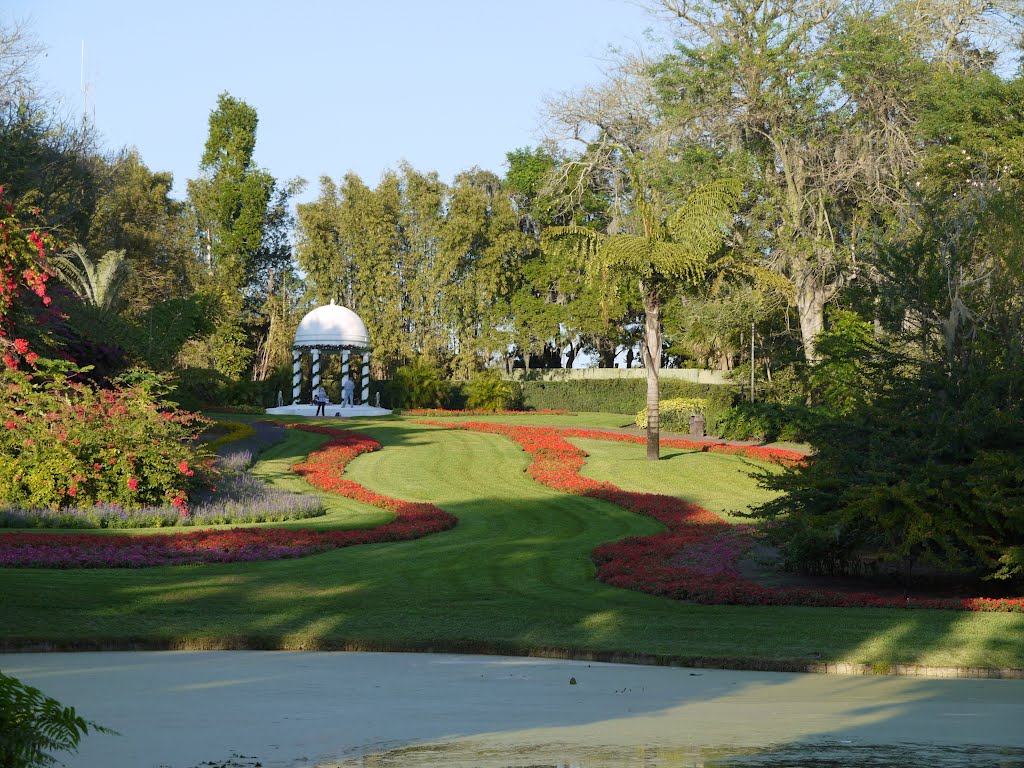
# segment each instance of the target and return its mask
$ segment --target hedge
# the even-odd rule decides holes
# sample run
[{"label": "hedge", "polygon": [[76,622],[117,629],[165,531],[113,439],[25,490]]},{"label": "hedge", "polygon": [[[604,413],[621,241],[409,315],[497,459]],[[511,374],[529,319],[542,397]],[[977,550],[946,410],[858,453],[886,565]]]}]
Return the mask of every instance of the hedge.
[{"label": "hedge", "polygon": [[[627,414],[632,417],[646,405],[646,381],[642,379],[580,379],[568,381],[528,381],[523,383],[525,408],[538,410],[549,409],[579,412],[601,412]],[[737,398],[739,392],[732,386],[703,384],[663,378],[660,382],[660,399],[683,398],[700,398],[706,400],[705,429],[715,435],[719,421]]]}]

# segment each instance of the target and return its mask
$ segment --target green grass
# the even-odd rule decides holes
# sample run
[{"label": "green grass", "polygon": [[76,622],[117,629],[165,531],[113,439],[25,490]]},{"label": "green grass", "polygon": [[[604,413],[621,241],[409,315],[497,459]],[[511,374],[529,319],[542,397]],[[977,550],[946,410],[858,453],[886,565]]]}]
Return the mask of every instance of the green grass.
[{"label": "green grass", "polygon": [[[600,501],[561,494],[538,485],[526,474],[527,457],[517,445],[501,436],[421,427],[402,417],[344,422],[373,436],[385,446],[352,462],[347,476],[374,490],[404,499],[431,501],[460,517],[456,529],[417,541],[355,547],[294,560],[194,567],[60,571],[0,570],[0,641],[7,647],[194,647],[426,649],[526,653],[548,649],[719,659],[766,664],[815,660],[1024,668],[1024,615],[892,610],[698,606],[611,588],[596,582],[588,553],[601,542],[658,531],[657,524]],[[667,460],[654,465],[640,461],[644,447],[583,440],[592,457],[588,472],[625,486],[678,493],[727,510],[750,502],[760,491],[743,475],[741,459],[666,451]],[[287,441],[272,448],[255,469],[265,477],[292,489],[309,488],[287,468],[323,438],[291,431]],[[378,509],[335,498],[328,516],[302,525],[366,525],[387,519]]]},{"label": "green grass", "polygon": [[647,461],[644,446],[589,439],[572,439],[574,443],[590,454],[583,474],[594,479],[607,480],[626,490],[678,496],[719,514],[732,522],[751,522],[735,516],[734,512],[747,512],[750,507],[770,500],[773,494],[757,486],[756,474],[763,471],[775,471],[772,466],[721,454],[662,447],[660,462]]}]

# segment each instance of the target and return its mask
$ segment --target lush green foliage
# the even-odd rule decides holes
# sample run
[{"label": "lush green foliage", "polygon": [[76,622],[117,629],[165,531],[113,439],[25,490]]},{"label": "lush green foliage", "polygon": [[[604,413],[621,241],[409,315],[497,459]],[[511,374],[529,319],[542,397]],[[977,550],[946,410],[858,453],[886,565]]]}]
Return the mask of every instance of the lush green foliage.
[{"label": "lush green foliage", "polygon": [[50,259],[50,266],[57,274],[83,302],[105,313],[115,310],[122,304],[121,291],[130,275],[130,268],[125,251],[108,251],[96,261],[88,256],[84,248],[78,245],[72,245],[67,253]]},{"label": "lush green foliage", "polygon": [[[105,344],[114,345],[122,351],[127,364],[143,365],[159,371],[170,371],[182,349],[190,340],[206,337],[213,329],[212,317],[215,311],[215,304],[209,296],[196,294],[183,298],[172,298],[155,302],[147,309],[133,316],[106,312],[89,304],[70,304],[67,308],[68,322],[72,325],[77,336],[101,341]],[[82,364],[95,362],[87,356]]]},{"label": "lush green foliage", "polygon": [[475,410],[495,411],[502,410],[514,410],[522,405],[522,387],[519,382],[507,379],[496,370],[488,369],[474,375],[465,386],[467,396],[466,407]]},{"label": "lush green foliage", "polygon": [[34,374],[8,370],[0,398],[0,500],[17,505],[59,507],[71,504],[115,503],[128,507],[167,503],[184,508],[195,471],[202,469],[207,451],[191,443],[208,422],[199,415],[167,409],[160,399],[165,390],[162,378],[149,374],[135,373],[114,381],[114,389],[102,389],[81,378],[74,367],[43,362]]},{"label": "lush green foliage", "polygon": [[799,405],[782,405],[777,403],[740,401],[730,408],[719,421],[717,434],[726,439],[735,440],[754,440],[762,442],[784,441],[791,442],[808,442],[815,427],[826,412],[819,409],[812,409]]},{"label": "lush green foliage", "polygon": [[395,406],[402,408],[436,408],[444,406],[449,395],[450,385],[440,367],[429,359],[421,358],[412,363],[398,368],[395,375],[394,388]]},{"label": "lush green foliage", "polygon": [[61,765],[54,752],[75,752],[83,736],[91,732],[113,733],[107,729],[78,715],[73,707],[65,706],[36,689],[0,672],[0,764],[7,768],[39,768]]},{"label": "lush green foliage", "polygon": [[255,407],[254,413],[262,413],[265,407],[276,405],[276,395],[279,390],[290,400],[290,378],[278,375],[266,381],[258,382],[243,380],[235,380],[214,369],[187,368],[175,370],[173,380],[176,384],[167,397],[183,408],[190,410],[221,407]]},{"label": "lush green foliage", "polygon": [[1019,552],[1024,540],[1024,477],[1024,407],[1013,383],[1021,374],[995,377],[991,371],[975,371],[954,384],[941,366],[927,365],[914,368],[886,354],[871,369],[881,383],[872,402],[859,404],[845,415],[822,419],[808,431],[817,452],[806,464],[765,480],[768,487],[784,494],[759,508],[756,516],[772,521],[765,531],[780,546],[792,567],[811,572],[856,572],[881,561],[902,563],[907,572],[918,563],[938,569],[962,569],[1008,577],[1020,574]]},{"label": "lush green foliage", "polygon": [[518,227],[518,219],[497,175],[477,169],[459,174],[450,186],[441,182],[436,173],[420,173],[404,163],[397,172],[388,171],[373,189],[351,172],[339,183],[322,176],[318,200],[298,206],[297,261],[309,277],[310,294],[322,303],[335,298],[361,315],[373,340],[375,363],[391,375],[397,366],[423,355],[451,365],[452,371],[464,377],[479,368],[487,351],[507,348],[508,296],[520,280],[520,261],[532,242]]},{"label": "lush green foliage", "polygon": [[[209,348],[217,370],[235,379],[241,379],[250,366],[254,353],[244,327],[243,308],[248,291],[258,282],[262,271],[279,256],[270,237],[274,224],[285,222],[274,211],[276,180],[266,171],[257,167],[253,159],[258,121],[256,109],[225,92],[219,95],[217,105],[209,116],[209,132],[200,164],[202,176],[188,183],[189,198],[196,217],[199,245],[206,265],[202,278],[218,301],[214,333],[210,336]],[[290,254],[286,250],[283,264],[287,270]]]}]

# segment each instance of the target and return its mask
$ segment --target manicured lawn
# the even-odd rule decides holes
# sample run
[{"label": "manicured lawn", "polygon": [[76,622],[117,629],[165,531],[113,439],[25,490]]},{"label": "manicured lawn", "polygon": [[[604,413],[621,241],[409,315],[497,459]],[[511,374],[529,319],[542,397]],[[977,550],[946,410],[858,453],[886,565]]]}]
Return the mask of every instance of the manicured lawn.
[{"label": "manicured lawn", "polygon": [[625,490],[673,495],[698,504],[733,522],[752,522],[731,514],[737,511],[746,512],[752,506],[769,500],[773,494],[757,486],[756,474],[762,471],[778,471],[774,466],[721,454],[663,447],[660,462],[648,462],[643,445],[574,438],[570,441],[590,454],[582,474],[588,477],[611,482]]},{"label": "manicured lawn", "polygon": [[[658,524],[598,500],[562,494],[536,484],[524,470],[528,459],[519,447],[502,436],[421,426],[404,417],[341,423],[374,436],[384,449],[355,459],[345,476],[375,491],[402,499],[431,501],[460,518],[456,529],[415,541],[353,547],[295,560],[134,570],[0,570],[0,639],[7,647],[51,643],[59,647],[127,647],[414,648],[528,653],[538,649],[592,650],[682,657],[1024,667],[1024,614],[975,614],[947,611],[697,606],[612,588],[595,581],[589,554],[598,543],[657,532]],[[741,507],[763,494],[743,473],[744,461],[733,457],[665,451],[666,460],[652,466],[641,460],[644,446],[582,440],[592,459],[586,472],[629,488],[679,493],[717,510]],[[287,470],[323,438],[291,430],[288,441],[270,449],[256,471],[290,488],[309,488]],[[387,519],[379,509],[337,498],[326,517],[291,526],[373,525]],[[558,426],[590,426],[575,420]],[[525,417],[574,420],[581,417]]]}]

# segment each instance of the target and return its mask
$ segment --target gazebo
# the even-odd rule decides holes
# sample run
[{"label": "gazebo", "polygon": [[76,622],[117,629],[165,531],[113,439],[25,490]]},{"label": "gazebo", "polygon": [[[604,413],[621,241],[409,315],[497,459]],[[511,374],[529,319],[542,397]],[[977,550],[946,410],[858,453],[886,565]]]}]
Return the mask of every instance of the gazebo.
[{"label": "gazebo", "polygon": [[269,414],[313,415],[316,409],[313,405],[299,402],[302,385],[302,355],[309,353],[312,359],[312,392],[321,386],[321,359],[323,355],[336,354],[341,355],[342,365],[341,376],[343,380],[352,373],[357,378],[357,391],[361,392],[360,406],[338,409],[337,402],[329,405],[329,415],[356,416],[389,414],[390,410],[369,406],[370,366],[371,343],[366,325],[355,312],[332,301],[329,305],[317,307],[305,315],[298,325],[292,347],[293,369],[291,405],[268,409]]}]

